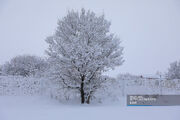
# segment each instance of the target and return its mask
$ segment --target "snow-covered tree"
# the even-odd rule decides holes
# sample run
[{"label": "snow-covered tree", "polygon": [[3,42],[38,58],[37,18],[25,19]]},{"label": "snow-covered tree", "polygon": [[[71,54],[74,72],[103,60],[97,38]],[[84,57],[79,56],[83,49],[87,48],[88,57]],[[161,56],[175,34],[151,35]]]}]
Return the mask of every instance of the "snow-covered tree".
[{"label": "snow-covered tree", "polygon": [[51,62],[54,69],[51,75],[55,76],[59,79],[60,83],[64,88],[68,88],[76,90],[80,92],[81,103],[89,103],[92,95],[96,92],[97,89],[101,87],[103,83],[108,79],[102,77],[102,73],[122,64],[123,60],[122,55],[123,47],[120,46],[120,42],[119,38],[115,37],[114,34],[110,33],[110,22],[105,19],[104,15],[98,16],[93,12],[89,11],[85,11],[85,9],[82,9],[81,12],[69,11],[65,17],[58,21],[58,26],[56,30],[55,34],[47,38],[46,41],[49,45],[48,51],[46,51],[49,56]]},{"label": "snow-covered tree", "polygon": [[35,56],[27,55],[20,55],[22,56],[17,56],[13,58],[8,62],[3,65],[2,67],[2,71],[4,74],[11,75],[18,75],[26,77],[29,76],[33,76],[39,74],[40,74],[46,70],[47,66],[47,62],[43,59],[39,57]]},{"label": "snow-covered tree", "polygon": [[170,68],[168,70],[167,77],[170,79],[180,79],[180,60],[179,62],[177,61],[174,62],[170,64]]}]

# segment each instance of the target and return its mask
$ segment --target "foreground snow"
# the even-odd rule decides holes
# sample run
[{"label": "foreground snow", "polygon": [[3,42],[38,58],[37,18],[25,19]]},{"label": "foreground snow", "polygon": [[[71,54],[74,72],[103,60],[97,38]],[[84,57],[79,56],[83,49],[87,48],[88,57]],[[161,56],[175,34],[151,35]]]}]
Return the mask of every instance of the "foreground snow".
[{"label": "foreground snow", "polygon": [[47,98],[39,97],[10,97],[1,96],[0,99],[0,120],[180,120],[180,106],[161,107],[157,106],[151,107],[128,107],[117,105],[97,105],[99,106],[91,105],[63,105],[57,102],[52,100],[48,100]]}]

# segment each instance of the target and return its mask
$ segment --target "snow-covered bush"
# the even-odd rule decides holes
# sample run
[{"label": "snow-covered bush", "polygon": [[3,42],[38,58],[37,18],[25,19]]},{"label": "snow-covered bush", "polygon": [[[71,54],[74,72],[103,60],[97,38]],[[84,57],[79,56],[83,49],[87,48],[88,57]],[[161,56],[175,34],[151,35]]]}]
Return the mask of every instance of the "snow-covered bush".
[{"label": "snow-covered bush", "polygon": [[180,94],[180,79],[170,79],[170,80],[165,78],[149,76],[150,77],[140,76],[136,76],[129,74],[120,74],[119,76],[118,74],[117,81],[118,81],[122,92],[122,96],[124,96],[128,94]]},{"label": "snow-covered bush", "polygon": [[[112,102],[119,101],[120,95],[121,95],[121,91],[119,83],[117,80],[117,79],[106,76],[102,76],[101,80],[102,79],[106,79],[107,80],[100,85],[98,89],[95,90],[90,99],[93,103],[97,103]],[[49,96],[52,98],[56,99],[61,102],[72,103],[79,103],[80,98],[80,94],[78,90],[68,89],[70,88],[65,87],[64,88],[62,83],[61,85],[61,80],[53,78],[54,79],[49,80],[49,81],[48,85],[52,86],[48,88],[51,88],[47,91],[49,91]]]},{"label": "snow-covered bush", "polygon": [[0,64],[0,77],[3,73],[2,72],[2,66]]},{"label": "snow-covered bush", "polygon": [[109,103],[117,101],[119,101],[121,96],[121,87],[118,80],[114,78],[106,76],[103,76],[104,79],[107,79],[106,82],[104,82],[100,88],[95,91],[95,93],[92,97],[92,102],[97,103],[97,102],[100,103],[107,103],[107,102]]},{"label": "snow-covered bush", "polygon": [[69,103],[69,102],[73,103],[71,102],[76,103],[74,102],[79,101],[79,97],[80,95],[78,91],[73,89],[68,88],[63,85],[62,82],[57,75],[54,74],[52,77],[53,72],[51,70],[53,69],[49,69],[49,73],[48,71],[46,76],[48,79],[47,83],[48,85],[47,90],[48,96],[50,96],[52,98],[64,103]]},{"label": "snow-covered bush", "polygon": [[29,76],[42,75],[42,74],[46,69],[48,65],[46,61],[45,60],[41,58],[36,56],[26,55],[20,55],[22,56],[17,56],[13,58],[8,62],[3,65],[2,68],[2,73],[6,74],[7,75],[13,75],[17,76],[17,75],[26,77]]},{"label": "snow-covered bush", "polygon": [[[106,79],[106,81],[97,89],[96,90],[91,98],[90,98],[92,103],[105,103],[122,102],[126,96],[126,95],[131,94],[180,94],[180,79],[167,80],[165,79],[148,79],[136,76],[125,74],[127,75],[119,75],[117,79],[112,78],[107,76],[102,76],[101,80],[102,79]],[[62,103],[75,103],[75,104],[79,103],[80,98],[80,94],[79,91],[71,89],[64,87],[60,80],[58,78],[48,77],[49,76],[43,77],[35,77],[29,76],[31,77],[13,76],[0,76],[0,95],[25,95],[29,96],[36,95],[43,95],[48,96],[61,102]]]},{"label": "snow-covered bush", "polygon": [[0,95],[25,95],[29,96],[30,95],[42,95],[46,93],[46,89],[48,88],[47,80],[44,78],[27,77],[17,76],[0,76]]},{"label": "snow-covered bush", "polygon": [[167,77],[170,79],[180,79],[180,60],[179,62],[177,61],[174,62],[170,64],[170,68],[168,70]]}]

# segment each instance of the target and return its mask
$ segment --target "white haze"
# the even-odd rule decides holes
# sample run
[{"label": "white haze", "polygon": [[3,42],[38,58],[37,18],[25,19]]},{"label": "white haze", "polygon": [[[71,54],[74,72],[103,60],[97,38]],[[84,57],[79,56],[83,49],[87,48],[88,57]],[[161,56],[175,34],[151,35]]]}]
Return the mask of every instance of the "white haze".
[{"label": "white haze", "polygon": [[166,72],[170,62],[180,59],[180,12],[180,0],[25,0],[1,0],[0,3],[0,64],[4,63],[14,56],[21,54],[31,54],[41,56],[45,56],[44,50],[47,49],[47,45],[44,40],[47,36],[52,35],[57,25],[57,19],[65,16],[68,10],[71,9],[80,10],[83,6],[85,9],[89,9],[97,13],[98,15],[104,13],[107,19],[112,22],[111,31],[121,38],[123,46],[125,47],[124,52],[124,56],[125,62],[122,67],[117,68],[113,71],[109,72],[110,76],[123,72],[129,72],[135,74],[152,74],[158,71]]}]

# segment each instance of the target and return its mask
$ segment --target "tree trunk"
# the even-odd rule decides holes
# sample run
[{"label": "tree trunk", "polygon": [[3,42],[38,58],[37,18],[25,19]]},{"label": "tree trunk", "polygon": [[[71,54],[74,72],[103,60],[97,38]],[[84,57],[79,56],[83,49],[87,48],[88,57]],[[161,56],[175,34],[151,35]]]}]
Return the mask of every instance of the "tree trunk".
[{"label": "tree trunk", "polygon": [[84,85],[84,76],[82,76],[81,89],[80,87],[81,99],[81,104],[84,104],[85,100]]},{"label": "tree trunk", "polygon": [[81,96],[81,104],[84,104],[85,100],[84,87],[84,83],[82,81],[81,86],[81,90],[80,88]]},{"label": "tree trunk", "polygon": [[90,97],[92,96],[89,95],[86,102],[88,104],[90,104]]}]

